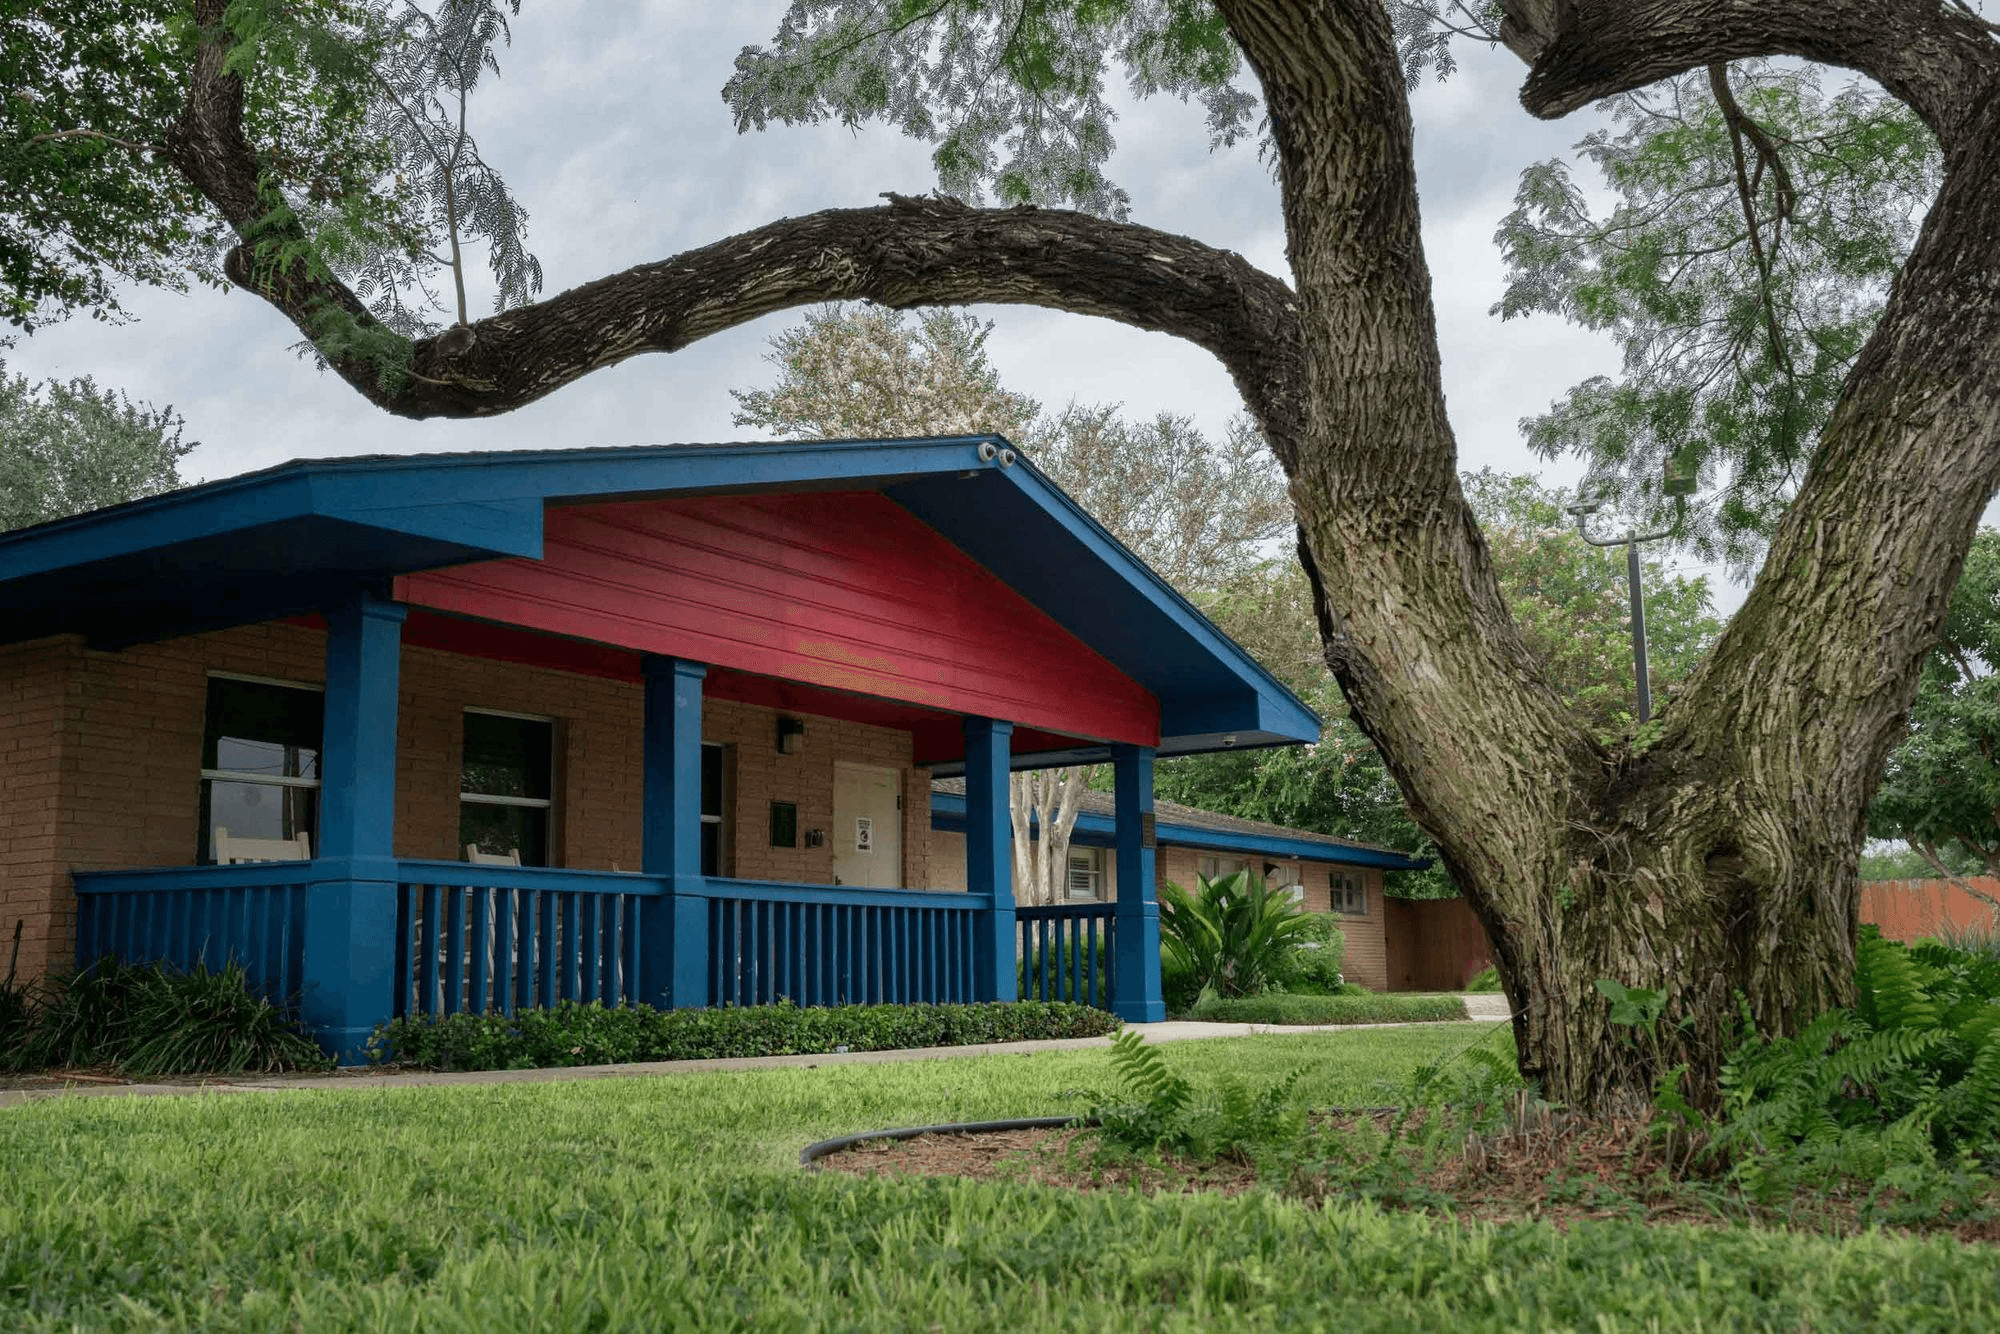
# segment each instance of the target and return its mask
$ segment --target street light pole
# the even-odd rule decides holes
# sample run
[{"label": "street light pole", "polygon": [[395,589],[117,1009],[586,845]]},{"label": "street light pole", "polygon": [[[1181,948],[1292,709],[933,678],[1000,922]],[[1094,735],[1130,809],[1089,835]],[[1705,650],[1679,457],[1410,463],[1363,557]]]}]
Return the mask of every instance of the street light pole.
[{"label": "street light pole", "polygon": [[1641,724],[1649,720],[1651,713],[1651,698],[1647,659],[1647,646],[1639,544],[1672,536],[1670,530],[1642,534],[1630,529],[1621,537],[1601,540],[1591,537],[1587,529],[1587,518],[1600,507],[1595,503],[1580,503],[1567,508],[1576,518],[1578,533],[1588,544],[1599,547],[1625,546],[1626,550],[1635,672],[1637,684],[1637,716]]}]

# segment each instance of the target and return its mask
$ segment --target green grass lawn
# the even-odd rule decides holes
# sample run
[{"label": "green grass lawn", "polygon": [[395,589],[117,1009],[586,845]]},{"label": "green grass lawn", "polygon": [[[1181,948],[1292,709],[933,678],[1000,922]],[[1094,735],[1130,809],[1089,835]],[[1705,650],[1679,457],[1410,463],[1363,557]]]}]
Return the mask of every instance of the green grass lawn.
[{"label": "green grass lawn", "polygon": [[[712,1075],[528,1085],[45,1101],[0,1113],[0,1329],[163,1328],[306,1330],[998,1329],[1677,1330],[1979,1329],[2000,1326],[2000,1256],[1953,1242],[1877,1236],[1841,1241],[1742,1230],[1646,1229],[1634,1224],[1470,1226],[1351,1204],[1313,1210],[1267,1195],[1146,1197],[943,1180],[872,1181],[796,1169],[797,1150],[815,1138],[894,1125],[1074,1110],[1066,1092],[1109,1083],[1106,1051],[1089,1051]],[[1255,1083],[1304,1065],[1315,1103],[1373,1103],[1417,1062],[1494,1033],[1461,1025],[1169,1044],[1167,1060],[1201,1078],[1229,1071]]]}]

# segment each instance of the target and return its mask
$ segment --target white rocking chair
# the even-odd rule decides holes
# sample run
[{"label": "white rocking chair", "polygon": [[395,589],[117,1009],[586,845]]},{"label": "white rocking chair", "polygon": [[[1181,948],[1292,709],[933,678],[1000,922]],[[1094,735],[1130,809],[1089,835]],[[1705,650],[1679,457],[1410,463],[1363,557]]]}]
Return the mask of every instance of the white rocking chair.
[{"label": "white rocking chair", "polygon": [[226,827],[218,826],[213,831],[212,842],[215,863],[222,865],[290,861],[308,861],[312,859],[310,835],[303,831],[291,839],[259,839],[232,836]]},{"label": "white rocking chair", "polygon": [[521,866],[519,850],[503,853],[491,854],[481,851],[477,844],[467,843],[465,847],[465,858],[468,863],[478,865]]}]

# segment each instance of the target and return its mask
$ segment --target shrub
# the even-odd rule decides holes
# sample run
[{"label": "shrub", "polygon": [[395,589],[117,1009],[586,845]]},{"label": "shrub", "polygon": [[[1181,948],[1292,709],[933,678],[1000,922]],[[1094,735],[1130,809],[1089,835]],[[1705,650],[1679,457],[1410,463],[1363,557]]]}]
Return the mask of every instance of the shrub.
[{"label": "shrub", "polygon": [[1075,944],[1065,934],[1050,941],[1046,950],[1038,946],[1029,950],[1017,963],[1018,994],[1024,997],[1042,994],[1044,967],[1048,970],[1046,999],[1082,1003],[1104,1009],[1108,1001],[1110,959],[1103,952],[1101,935],[1093,933]]},{"label": "shrub", "polygon": [[1095,1036],[1115,1031],[1121,1022],[1108,1012],[1065,1002],[1009,1002],[949,1005],[927,1004],[801,1008],[786,1000],[768,1006],[661,1010],[645,1005],[614,1007],[565,1001],[547,1009],[400,1018],[378,1027],[367,1046],[370,1058],[443,1069],[464,1070],[553,1067],[633,1062],[883,1050]]},{"label": "shrub", "polygon": [[1293,949],[1276,965],[1271,982],[1291,993],[1309,995],[1336,995],[1343,984],[1342,968],[1346,939],[1334,913],[1305,914],[1305,924],[1293,937]]},{"label": "shrub", "polygon": [[1272,1024],[1367,1024],[1464,1020],[1469,1018],[1463,1002],[1456,996],[1405,994],[1346,994],[1326,995],[1268,994],[1255,997],[1231,999],[1210,995],[1197,1002],[1187,1017],[1200,1021]]},{"label": "shrub", "polygon": [[1270,891],[1263,879],[1245,870],[1215,879],[1199,877],[1197,892],[1192,895],[1173,882],[1165,882],[1158,891],[1162,947],[1190,977],[1196,990],[1212,987],[1224,997],[1252,996],[1261,990],[1287,962],[1303,933],[1312,930],[1309,920],[1287,893]]},{"label": "shrub", "polygon": [[300,1068],[324,1068],[330,1063],[287,1013],[252,991],[242,967],[233,962],[212,973],[204,963],[185,973],[163,963],[127,966],[109,955],[76,975],[53,980],[28,1002],[19,1041],[5,1049],[4,1065],[16,1070],[68,1066],[110,1066],[137,1077],[169,1074],[271,1072]]},{"label": "shrub", "polygon": [[16,973],[24,921],[18,919],[13,934],[12,954],[4,982],[0,982],[0,1068],[9,1068],[13,1057],[26,1041],[30,1019],[29,1001],[25,990],[16,986]]},{"label": "shrub", "polygon": [[1464,990],[1469,993],[1497,993],[1503,989],[1496,966],[1489,966],[1472,977],[1466,984]]},{"label": "shrub", "polygon": [[1175,1016],[1183,1015],[1196,1001],[1201,989],[1189,967],[1167,946],[1163,938],[1161,954],[1161,967],[1163,1000],[1168,1013]]}]

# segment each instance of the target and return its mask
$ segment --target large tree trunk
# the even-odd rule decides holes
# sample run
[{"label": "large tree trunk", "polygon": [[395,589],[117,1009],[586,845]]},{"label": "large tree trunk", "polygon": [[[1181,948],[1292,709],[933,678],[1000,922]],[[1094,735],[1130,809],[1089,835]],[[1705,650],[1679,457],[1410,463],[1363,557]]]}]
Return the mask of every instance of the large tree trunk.
[{"label": "large tree trunk", "polygon": [[1939,0],[1508,0],[1503,39],[1531,65],[1524,101],[1545,116],[1719,60],[1785,54],[1862,69],[1921,114],[1944,146],[1945,185],[1878,330],[1860,359],[1748,601],[1687,687],[1641,735],[1608,749],[1581,729],[1522,643],[1458,483],[1420,231],[1407,100],[1381,0],[1216,0],[1264,85],[1278,160],[1295,288],[1187,237],[1055,210],[980,210],[929,199],[787,220],[409,345],[373,325],[355,295],[304,259],[304,236],[274,220],[242,125],[243,85],[223,59],[225,0],[195,0],[206,33],[167,156],[245,237],[228,270],[326,347],[333,368],[384,409],[414,416],[503,413],[629,355],[671,350],[772,311],[819,300],[866,297],[891,305],[1018,301],[1106,317],[1196,341],[1227,366],[1288,472],[1329,665],[1488,930],[1512,1001],[1523,1069],[1560,1100],[1588,1107],[1649,1080],[1607,1024],[1598,978],[1665,991],[1698,1092],[1709,1092],[1739,991],[1759,1025],[1782,1031],[1850,993],[1864,803],[1903,719],[2000,463],[2000,52],[1982,21]]},{"label": "large tree trunk", "polygon": [[[1759,1027],[1782,1031],[1851,996],[1864,806],[1901,724],[1981,510],[2000,475],[2000,284],[1990,240],[2000,232],[1992,43],[1981,34],[1983,83],[1943,91],[1900,74],[1901,50],[1885,52],[1883,76],[1929,118],[1946,145],[1948,182],[1875,337],[1859,363],[1753,592],[1704,666],[1653,726],[1612,750],[1587,736],[1526,657],[1457,484],[1417,215],[1408,114],[1387,19],[1376,0],[1303,7],[1266,0],[1221,0],[1265,83],[1278,144],[1309,388],[1303,422],[1278,444],[1290,473],[1330,665],[1488,931],[1515,1014],[1521,1067],[1557,1099],[1587,1108],[1651,1082],[1628,1035],[1610,1029],[1599,978],[1665,992],[1675,1029],[1667,1058],[1688,1061],[1694,1093],[1709,1099],[1741,994]],[[1530,109],[1577,105],[1576,79],[1597,97],[1728,54],[1786,50],[1828,57],[1801,39],[1825,5],[1564,3],[1522,5],[1541,26],[1509,37],[1533,62]],[[1874,5],[1854,8],[1843,53],[1858,64],[1881,32],[1906,40]]]}]

